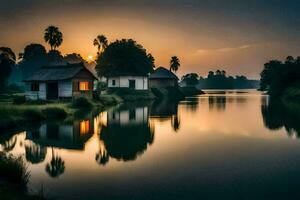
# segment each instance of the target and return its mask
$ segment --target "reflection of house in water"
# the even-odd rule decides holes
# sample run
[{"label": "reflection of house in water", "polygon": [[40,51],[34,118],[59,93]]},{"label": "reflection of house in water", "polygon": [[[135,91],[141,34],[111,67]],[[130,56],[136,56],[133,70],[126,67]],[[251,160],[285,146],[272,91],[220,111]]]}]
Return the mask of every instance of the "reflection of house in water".
[{"label": "reflection of house in water", "polygon": [[147,149],[148,145],[152,144],[154,137],[154,132],[153,128],[150,124],[148,118],[148,106],[143,106],[133,107],[131,106],[123,105],[115,109],[107,111],[107,125],[102,127],[100,135],[101,144],[100,151],[96,156],[96,160],[101,164],[105,164],[109,161],[108,156],[116,159],[125,161],[134,160]]},{"label": "reflection of house in water", "polygon": [[87,140],[91,137],[94,131],[94,120],[90,119],[75,121],[73,123],[69,124],[47,123],[42,125],[36,130],[27,132],[26,139],[32,140],[34,142],[42,146],[48,146],[61,148],[68,149],[74,149],[79,150],[84,149],[84,145]]},{"label": "reflection of house in water", "polygon": [[179,130],[180,124],[180,120],[178,114],[178,102],[176,101],[160,100],[153,102],[153,103],[151,107],[150,116],[151,119],[156,119],[160,121],[166,121],[171,120],[172,129],[176,131]]}]

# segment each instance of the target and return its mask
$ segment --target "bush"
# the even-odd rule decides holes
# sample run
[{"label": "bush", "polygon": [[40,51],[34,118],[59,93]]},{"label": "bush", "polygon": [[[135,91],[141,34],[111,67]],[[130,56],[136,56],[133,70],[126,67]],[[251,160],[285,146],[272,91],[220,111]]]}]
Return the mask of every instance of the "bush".
[{"label": "bush", "polygon": [[99,100],[100,101],[102,105],[108,106],[112,106],[117,104],[118,102],[116,98],[112,96],[108,95],[100,95]]},{"label": "bush", "polygon": [[92,107],[92,103],[87,99],[84,97],[78,97],[80,98],[73,99],[72,104],[73,107],[78,108],[90,108]]},{"label": "bush", "polygon": [[164,96],[164,94],[157,88],[151,88],[152,93],[158,98],[163,98]]},{"label": "bush", "polygon": [[26,165],[21,157],[16,157],[5,155],[4,153],[0,153],[0,177],[3,177],[5,180],[10,182],[10,183],[22,185],[26,185],[29,179],[29,174],[27,171]]},{"label": "bush", "polygon": [[45,119],[65,119],[67,117],[67,113],[64,109],[56,107],[50,107],[52,108],[47,108],[43,110],[42,111],[43,115],[47,118]]},{"label": "bush", "polygon": [[26,97],[24,96],[15,96],[13,99],[13,104],[17,105],[24,104],[26,101]]},{"label": "bush", "polygon": [[35,122],[40,121],[44,119],[44,117],[41,111],[36,109],[27,109],[29,110],[25,110],[24,113],[24,117],[28,122],[28,120],[35,121]]}]

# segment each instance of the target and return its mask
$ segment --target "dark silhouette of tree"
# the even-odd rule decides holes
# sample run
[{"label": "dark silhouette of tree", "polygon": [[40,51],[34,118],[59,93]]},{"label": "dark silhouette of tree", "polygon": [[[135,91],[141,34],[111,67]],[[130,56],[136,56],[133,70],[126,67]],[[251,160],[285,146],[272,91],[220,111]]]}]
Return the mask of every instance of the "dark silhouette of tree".
[{"label": "dark silhouette of tree", "polygon": [[45,147],[41,147],[41,146],[36,144],[32,142],[33,143],[27,144],[25,146],[25,156],[27,161],[33,164],[37,164],[44,161],[47,153],[47,148]]},{"label": "dark silhouette of tree", "polygon": [[149,58],[149,57],[145,49],[139,44],[135,41],[131,39],[122,39],[109,44],[102,54],[98,56],[96,68],[97,72],[100,77],[105,76],[109,76],[132,75],[132,74],[139,75],[143,75],[145,76],[152,72],[153,72],[153,65],[154,67],[153,59]]},{"label": "dark silhouette of tree", "polygon": [[48,63],[48,65],[51,65],[62,64],[62,65],[67,63],[64,59],[64,57],[62,56],[60,51],[54,50],[50,50],[47,55]]},{"label": "dark silhouette of tree", "polygon": [[155,58],[151,55],[153,54],[148,53],[150,54],[147,55],[153,65],[152,67],[154,70],[155,66]]},{"label": "dark silhouette of tree", "polygon": [[63,36],[62,32],[60,32],[58,27],[54,26],[51,25],[45,29],[44,38],[45,42],[46,42],[50,45],[51,49],[51,50],[55,50],[62,44],[63,40]]},{"label": "dark silhouette of tree", "polygon": [[47,54],[46,50],[44,46],[40,44],[28,44],[24,49],[23,53],[21,53],[20,52],[19,57],[21,60],[18,65],[19,69],[20,69],[22,74],[22,78],[24,79],[31,75],[34,71],[38,70],[41,66],[47,65],[48,61]]},{"label": "dark silhouette of tree", "polygon": [[93,44],[95,47],[96,45],[98,50],[97,53],[98,55],[102,54],[104,51],[108,46],[108,41],[106,37],[106,36],[103,35],[99,35],[94,39]]},{"label": "dark silhouette of tree", "polygon": [[173,56],[172,58],[171,56],[170,65],[170,71],[174,71],[176,73],[178,70],[180,66],[180,61],[178,57],[177,56]]},{"label": "dark silhouette of tree", "polygon": [[0,77],[0,90],[1,90],[6,87],[7,81],[8,79],[11,74],[13,66],[14,66],[16,61],[16,57],[14,53],[10,48],[6,47],[0,47],[0,72],[1,70]]},{"label": "dark silhouette of tree", "polygon": [[60,176],[60,175],[64,173],[65,169],[65,164],[61,157],[57,156],[55,156],[53,146],[52,149],[52,158],[50,162],[51,163],[47,163],[45,170],[51,177],[56,178]]},{"label": "dark silhouette of tree", "polygon": [[[105,148],[104,144],[102,147],[104,148],[100,148],[99,152],[97,153],[95,158],[96,162],[100,165],[104,165],[103,166],[107,164],[109,161],[109,156],[106,149]],[[102,140],[101,142],[103,142]]]},{"label": "dark silhouette of tree", "polygon": [[189,86],[193,86],[197,85],[199,80],[197,79],[199,79],[199,75],[195,73],[190,73],[188,74],[187,74],[182,77],[182,81],[184,82]]},{"label": "dark silhouette of tree", "polygon": [[86,63],[86,60],[82,58],[83,57],[79,54],[75,53],[70,53],[72,54],[68,54],[63,57],[63,59],[67,62],[71,64],[79,63],[83,62],[81,63]]},{"label": "dark silhouette of tree", "polygon": [[300,67],[300,62],[299,58],[295,59],[291,56],[288,56],[285,61],[286,62],[282,62],[277,60],[272,60],[265,64],[263,69],[261,73],[261,78],[260,89],[266,91],[272,96],[279,96],[283,94],[286,90],[287,88],[292,87],[299,87]]}]

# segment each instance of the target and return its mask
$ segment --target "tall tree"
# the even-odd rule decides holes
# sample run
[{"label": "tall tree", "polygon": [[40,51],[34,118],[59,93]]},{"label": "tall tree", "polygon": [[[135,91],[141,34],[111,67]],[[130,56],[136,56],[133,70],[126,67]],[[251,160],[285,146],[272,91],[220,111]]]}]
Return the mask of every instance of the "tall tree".
[{"label": "tall tree", "polygon": [[60,175],[64,173],[65,169],[65,164],[61,157],[57,156],[54,155],[54,150],[52,146],[52,158],[50,162],[51,163],[47,163],[45,170],[52,178],[56,178],[60,176]]},{"label": "tall tree", "polygon": [[174,71],[176,74],[177,69],[178,70],[180,66],[180,61],[178,57],[177,56],[173,56],[172,58],[171,56],[170,65],[170,71]]},{"label": "tall tree", "polygon": [[6,47],[0,47],[0,83],[0,87],[2,90],[5,86],[8,79],[11,74],[12,70],[12,68],[15,64],[16,60],[16,57],[14,53],[10,48]]},{"label": "tall tree", "polygon": [[95,46],[97,46],[98,51],[97,53],[98,55],[104,52],[104,51],[107,47],[108,45],[108,41],[106,37],[107,36],[101,35],[99,35],[94,39],[93,44]]},{"label": "tall tree", "polygon": [[63,40],[63,36],[62,32],[60,32],[58,27],[54,26],[50,25],[52,26],[47,27],[45,30],[44,36],[44,40],[51,46],[51,50],[55,50],[57,48],[62,44]]},{"label": "tall tree", "polygon": [[121,39],[123,40],[118,40],[109,44],[105,51],[98,56],[96,68],[97,72],[100,77],[105,76],[112,76],[133,75],[141,75],[145,76],[152,72],[154,66],[153,59],[149,58],[149,57],[145,49],[139,44],[135,41],[131,39]]}]

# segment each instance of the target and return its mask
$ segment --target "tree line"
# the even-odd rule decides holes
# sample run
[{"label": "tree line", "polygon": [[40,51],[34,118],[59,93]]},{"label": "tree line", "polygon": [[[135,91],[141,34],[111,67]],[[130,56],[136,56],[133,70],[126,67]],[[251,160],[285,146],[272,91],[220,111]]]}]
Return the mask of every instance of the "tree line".
[{"label": "tree line", "polygon": [[255,80],[249,80],[246,76],[242,76],[244,75],[232,77],[234,76],[227,76],[226,71],[222,70],[216,70],[215,72],[211,71],[209,71],[207,77],[205,78],[201,76],[200,76],[196,73],[190,73],[183,76],[181,80],[182,84],[188,86],[196,86],[202,89],[243,89],[258,88],[259,86],[259,81]]},{"label": "tree line", "polygon": [[[50,47],[49,51],[41,44],[37,44],[33,43],[26,46],[23,52],[19,54],[18,59],[10,47],[0,47],[0,67],[1,73],[0,78],[1,90],[11,82],[21,83],[23,79],[25,79],[42,66],[72,63],[77,63],[82,62],[89,66],[93,66],[100,77],[108,75],[113,71],[127,72],[141,74],[148,74],[154,71],[155,65],[155,60],[151,53],[148,53],[142,46],[132,39],[125,39],[119,40],[109,43],[108,39],[103,35],[99,35],[93,40],[93,44],[97,49],[97,57],[94,62],[90,65],[80,54],[74,53],[63,55],[61,53],[58,49],[63,43],[63,34],[58,27],[51,25],[44,30],[44,40]],[[180,59],[176,56],[171,56],[169,69],[176,73],[180,66]]]},{"label": "tree line", "polygon": [[260,90],[266,91],[272,96],[279,96],[283,94],[286,90],[287,89],[291,87],[300,88],[300,56],[299,56],[295,59],[294,57],[290,56],[288,56],[285,61],[273,60],[270,61],[264,64],[264,68],[261,73],[260,86]]}]

